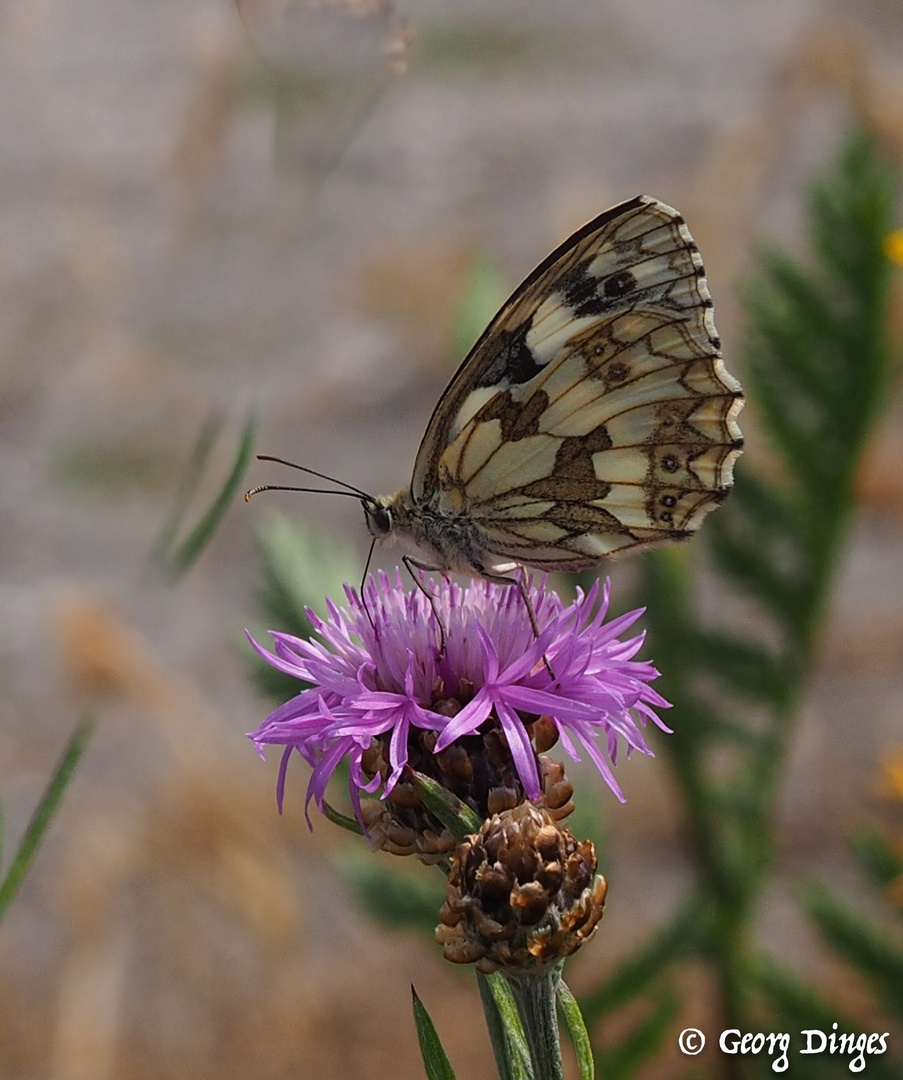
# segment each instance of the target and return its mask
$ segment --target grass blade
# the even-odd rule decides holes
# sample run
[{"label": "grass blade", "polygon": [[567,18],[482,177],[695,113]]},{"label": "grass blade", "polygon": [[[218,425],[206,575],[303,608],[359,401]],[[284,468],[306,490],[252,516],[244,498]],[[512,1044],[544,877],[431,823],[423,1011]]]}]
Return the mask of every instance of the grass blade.
[{"label": "grass blade", "polygon": [[49,783],[29,822],[19,847],[5,876],[0,885],[0,919],[5,912],[34,860],[58,809],[59,805],[92,734],[95,722],[93,717],[85,717],[76,727]]}]

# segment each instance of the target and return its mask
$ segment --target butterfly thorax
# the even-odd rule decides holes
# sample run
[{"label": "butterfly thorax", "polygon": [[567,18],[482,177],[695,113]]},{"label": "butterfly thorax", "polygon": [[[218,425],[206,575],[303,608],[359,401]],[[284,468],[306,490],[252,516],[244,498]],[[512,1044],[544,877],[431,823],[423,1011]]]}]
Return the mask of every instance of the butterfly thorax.
[{"label": "butterfly thorax", "polygon": [[402,490],[392,495],[362,500],[368,529],[373,537],[382,541],[400,540],[411,552],[416,563],[426,569],[476,575],[503,573],[513,567],[510,560],[499,560],[487,553],[481,543],[480,532],[471,517],[464,513],[458,514],[428,503],[415,503],[410,491]]}]

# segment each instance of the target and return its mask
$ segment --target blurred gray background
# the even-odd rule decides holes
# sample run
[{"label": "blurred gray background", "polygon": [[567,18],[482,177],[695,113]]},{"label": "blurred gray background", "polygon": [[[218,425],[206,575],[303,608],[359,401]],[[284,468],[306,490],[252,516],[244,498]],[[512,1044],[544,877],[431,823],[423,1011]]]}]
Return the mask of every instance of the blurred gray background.
[{"label": "blurred gray background", "polygon": [[[324,820],[309,835],[299,813],[307,776],[294,768],[286,817],[274,813],[275,759],[262,766],[244,736],[269,710],[249,684],[241,628],[255,620],[255,524],[275,505],[341,538],[361,561],[367,546],[360,510],[350,500],[275,495],[235,506],[189,578],[169,589],[148,570],[148,553],[173,507],[179,481],[204,420],[222,415],[226,426],[196,502],[197,514],[224,478],[248,410],[260,411],[259,449],[331,472],[375,494],[405,485],[427,417],[456,362],[451,326],[474,264],[487,259],[512,288],[556,243],[606,206],[644,191],[682,209],[704,255],[729,369],[742,378],[740,286],[762,241],[801,246],[800,186],[831,162],[850,127],[868,125],[893,155],[903,152],[903,6],[894,0],[647,0],[411,3],[169,0],[10,0],[0,8],[0,772],[8,845],[15,844],[76,719],[93,708],[101,723],[48,842],[0,932],[0,1075],[11,1080],[176,1077],[421,1076],[409,1010],[409,983],[416,982],[463,1076],[493,1076],[473,988],[428,942],[379,930],[359,918],[328,863],[333,848],[349,842]],[[882,811],[882,760],[903,737],[903,409],[893,400],[859,481],[860,507],[781,804],[779,880],[763,907],[762,940],[824,986],[839,975],[790,901],[797,883],[816,872],[855,894],[845,835]],[[609,909],[596,941],[571,968],[574,988],[593,984],[662,919],[687,879],[680,819],[663,762],[636,757],[618,770],[629,803],[618,808],[588,773],[577,780],[597,792],[611,836]],[[711,1003],[701,975],[687,971],[686,1023],[702,1027]],[[248,483],[293,482],[271,465],[254,464]],[[750,408],[742,416],[751,458],[763,457]],[[644,1077],[679,1075],[683,1059],[663,1058]],[[628,563],[614,570],[616,589],[630,586]]]}]

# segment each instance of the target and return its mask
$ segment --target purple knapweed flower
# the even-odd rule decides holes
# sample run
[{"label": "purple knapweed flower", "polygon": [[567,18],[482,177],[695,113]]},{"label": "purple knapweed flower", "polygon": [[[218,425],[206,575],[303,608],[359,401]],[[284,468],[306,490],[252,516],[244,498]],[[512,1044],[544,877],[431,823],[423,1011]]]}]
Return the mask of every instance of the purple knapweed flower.
[{"label": "purple knapweed flower", "polygon": [[[434,579],[430,598],[420,587],[404,591],[398,571],[393,582],[384,572],[368,580],[361,593],[346,585],[347,608],[328,602],[328,618],[307,613],[319,642],[272,631],[273,653],[250,641],[267,663],[309,685],[296,696],[275,710],[251,736],[261,755],[268,744],[285,746],[276,794],[282,807],[287,762],[295,749],[313,768],[306,795],[322,810],[327,783],[339,762],[348,759],[351,802],[361,821],[360,792],[390,794],[403,775],[415,737],[437,754],[493,725],[501,731],[525,797],[535,802],[542,793],[537,757],[530,735],[531,725],[541,717],[551,722],[565,751],[577,761],[582,747],[620,800],[624,799],[608,763],[616,763],[620,737],[628,749],[652,754],[639,728],[648,718],[667,731],[654,709],[669,706],[648,684],[659,675],[650,663],[633,659],[643,644],[643,633],[624,641],[618,637],[643,614],[639,609],[606,623],[610,586],[597,583],[568,606],[542,582],[527,585],[539,635],[535,634],[520,590],[476,579],[463,587],[444,578]],[[375,740],[381,740],[387,768],[373,773],[365,756]]]}]

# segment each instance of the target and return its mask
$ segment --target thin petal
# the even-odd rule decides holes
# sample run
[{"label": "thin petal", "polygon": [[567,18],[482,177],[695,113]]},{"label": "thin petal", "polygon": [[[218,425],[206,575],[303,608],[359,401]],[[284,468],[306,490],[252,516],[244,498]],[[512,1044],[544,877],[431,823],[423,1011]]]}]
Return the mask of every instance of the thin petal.
[{"label": "thin petal", "polygon": [[536,756],[525,727],[519,715],[502,702],[496,702],[496,712],[507,739],[510,752],[518,774],[528,798],[534,802],[538,800],[542,791],[536,764]]}]

